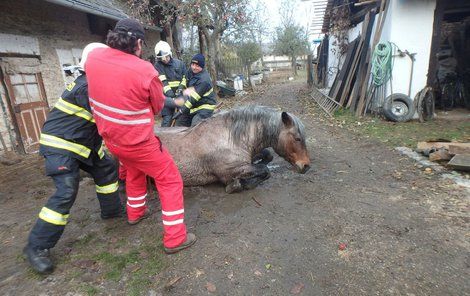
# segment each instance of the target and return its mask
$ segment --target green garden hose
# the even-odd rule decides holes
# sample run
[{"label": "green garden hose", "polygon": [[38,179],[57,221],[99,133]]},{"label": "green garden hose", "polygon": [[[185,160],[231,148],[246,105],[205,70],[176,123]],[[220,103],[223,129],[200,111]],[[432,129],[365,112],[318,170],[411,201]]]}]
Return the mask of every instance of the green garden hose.
[{"label": "green garden hose", "polygon": [[391,77],[392,69],[393,68],[392,61],[392,44],[389,42],[381,42],[377,44],[377,45],[373,53],[372,65],[371,70],[372,78],[372,82],[376,87],[384,85]]}]

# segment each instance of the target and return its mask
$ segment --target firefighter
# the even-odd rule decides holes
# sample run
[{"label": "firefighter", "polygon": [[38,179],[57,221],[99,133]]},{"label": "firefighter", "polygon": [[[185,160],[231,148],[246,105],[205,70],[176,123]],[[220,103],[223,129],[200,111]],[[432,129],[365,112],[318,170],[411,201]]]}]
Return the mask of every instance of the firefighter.
[{"label": "firefighter", "polygon": [[[170,45],[164,41],[160,41],[155,45],[156,62],[154,66],[159,73],[159,78],[162,82],[164,95],[169,98],[175,98],[182,95],[182,90],[186,88],[186,68],[183,62],[177,59],[172,57],[172,53]],[[161,127],[169,127],[171,124],[171,119],[174,113],[175,108],[171,106],[167,107],[165,106],[161,112],[162,118]]]},{"label": "firefighter", "polygon": [[172,118],[176,118],[176,126],[194,126],[202,120],[211,117],[217,104],[213,88],[211,79],[207,71],[204,69],[205,65],[205,57],[201,54],[196,54],[191,60],[190,70],[188,71],[186,76],[188,88],[183,91],[183,93],[187,99],[185,103],[177,114]]},{"label": "firefighter", "polygon": [[154,116],[160,112],[164,103],[163,86],[153,65],[141,59],[144,36],[144,29],[138,21],[131,19],[123,19],[118,21],[114,29],[107,34],[107,43],[110,48],[102,48],[95,50],[89,55],[85,67],[89,80],[90,103],[93,108],[93,115],[100,134],[106,142],[108,148],[126,168],[127,215],[129,224],[136,224],[151,215],[147,205],[147,189],[146,175],[154,179],[158,191],[161,204],[163,225],[163,245],[166,253],[174,253],[186,248],[195,243],[197,237],[191,233],[187,233],[184,221],[183,182],[180,174],[171,156],[154,132]]},{"label": "firefighter", "polygon": [[101,210],[101,218],[106,219],[122,216],[122,208],[118,192],[118,178],[115,163],[103,150],[102,139],[99,135],[89,106],[86,75],[82,68],[90,51],[107,46],[100,43],[91,43],[84,48],[80,65],[81,75],[68,85],[60,98],[48,115],[42,129],[39,153],[45,157],[46,174],[52,178],[57,190],[49,199],[39,213],[39,217],[29,235],[28,243],[24,250],[25,255],[33,268],[40,273],[49,273],[53,271],[53,265],[48,251],[55,246],[62,234],[68,219],[70,210],[77,195],[80,177],[79,170],[81,169],[91,174],[96,184],[96,191]]}]

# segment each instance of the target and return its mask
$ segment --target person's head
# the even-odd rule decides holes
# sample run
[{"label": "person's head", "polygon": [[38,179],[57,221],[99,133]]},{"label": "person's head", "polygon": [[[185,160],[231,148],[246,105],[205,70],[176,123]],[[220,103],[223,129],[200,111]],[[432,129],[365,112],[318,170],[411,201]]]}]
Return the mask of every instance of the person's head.
[{"label": "person's head", "polygon": [[156,57],[158,61],[162,61],[163,63],[168,64],[170,61],[172,57],[172,53],[170,45],[166,42],[164,41],[159,41],[156,45],[155,47],[155,51]]},{"label": "person's head", "polygon": [[102,43],[94,42],[85,46],[82,52],[81,58],[78,66],[80,71],[84,71],[85,67],[85,64],[88,56],[91,51],[97,48],[107,48],[108,46]]},{"label": "person's head", "polygon": [[142,47],[145,35],[144,28],[137,20],[128,18],[126,19],[122,19],[116,23],[115,28],[108,33],[107,38],[107,44],[111,47],[122,51],[131,54],[141,57],[142,55]]},{"label": "person's head", "polygon": [[205,56],[199,53],[195,55],[194,55],[191,60],[191,66],[190,64],[191,70],[192,72],[196,74],[202,72],[205,66]]}]

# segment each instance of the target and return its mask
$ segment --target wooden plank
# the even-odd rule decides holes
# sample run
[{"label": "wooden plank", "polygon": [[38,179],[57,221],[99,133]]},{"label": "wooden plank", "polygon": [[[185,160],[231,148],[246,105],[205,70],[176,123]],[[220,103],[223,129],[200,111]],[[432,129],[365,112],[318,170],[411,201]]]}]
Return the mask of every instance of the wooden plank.
[{"label": "wooden plank", "polygon": [[469,171],[470,171],[470,154],[457,154],[448,162],[447,166],[458,170]]},{"label": "wooden plank", "polygon": [[339,73],[336,75],[335,80],[329,93],[329,96],[333,98],[338,102],[340,98],[338,96],[339,92],[340,93],[344,86],[345,77],[347,76],[348,71],[350,68],[358,46],[360,38],[360,36],[359,36],[351,42],[349,43],[347,52],[345,60],[341,69]]},{"label": "wooden plank", "polygon": [[461,149],[470,149],[470,143],[449,142],[448,142],[418,142],[417,147],[418,150],[425,150],[445,148],[445,149],[450,150],[450,145],[455,146],[453,147],[458,147]]},{"label": "wooden plank", "polygon": [[354,91],[351,93],[351,97],[347,107],[351,106],[353,111],[356,109],[356,103],[358,99],[358,95],[361,94],[361,90],[363,85],[363,81],[367,71],[368,63],[371,54],[370,49],[370,45],[372,29],[374,24],[376,14],[374,10],[370,10],[366,16],[369,20],[367,27],[365,32],[363,32],[365,36],[363,48],[359,62],[359,64],[356,75]]},{"label": "wooden plank", "polygon": [[[368,65],[365,78],[362,86],[361,95],[359,99],[358,106],[356,110],[356,114],[364,115],[366,111],[366,106],[369,104],[370,96],[367,96],[368,91],[367,91],[369,83],[370,76],[372,63],[370,62]],[[388,10],[389,4],[392,0],[382,0],[380,7],[379,13],[380,13],[377,23],[376,30],[374,35],[374,39],[372,45],[372,50],[374,50],[376,46],[380,39],[382,31],[385,21]]]},{"label": "wooden plank", "polygon": [[461,143],[464,144],[468,144],[466,145],[455,145],[455,143],[449,143],[449,149],[448,147],[449,153],[449,154],[453,155],[460,154],[470,154],[470,143]]},{"label": "wooden plank", "polygon": [[351,90],[351,86],[353,82],[359,62],[360,57],[363,49],[363,46],[365,38],[365,32],[369,23],[369,14],[367,14],[363,23],[361,33],[362,31],[360,42],[359,40],[359,45],[358,50],[357,50],[353,60],[352,66],[348,72],[347,78],[346,81],[345,86],[342,91],[340,101],[339,100],[340,105],[344,106],[349,101],[346,101],[350,94]]}]

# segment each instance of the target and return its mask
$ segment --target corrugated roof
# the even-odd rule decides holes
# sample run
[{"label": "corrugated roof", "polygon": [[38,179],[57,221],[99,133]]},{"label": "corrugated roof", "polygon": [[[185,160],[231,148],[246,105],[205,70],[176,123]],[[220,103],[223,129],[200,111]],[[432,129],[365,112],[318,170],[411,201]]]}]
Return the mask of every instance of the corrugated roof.
[{"label": "corrugated roof", "polygon": [[[87,13],[115,20],[117,21],[121,19],[130,17],[123,11],[123,9],[118,8],[122,5],[118,1],[112,0],[45,0],[45,1]],[[161,31],[161,27],[145,25],[145,28],[150,30]]]}]

